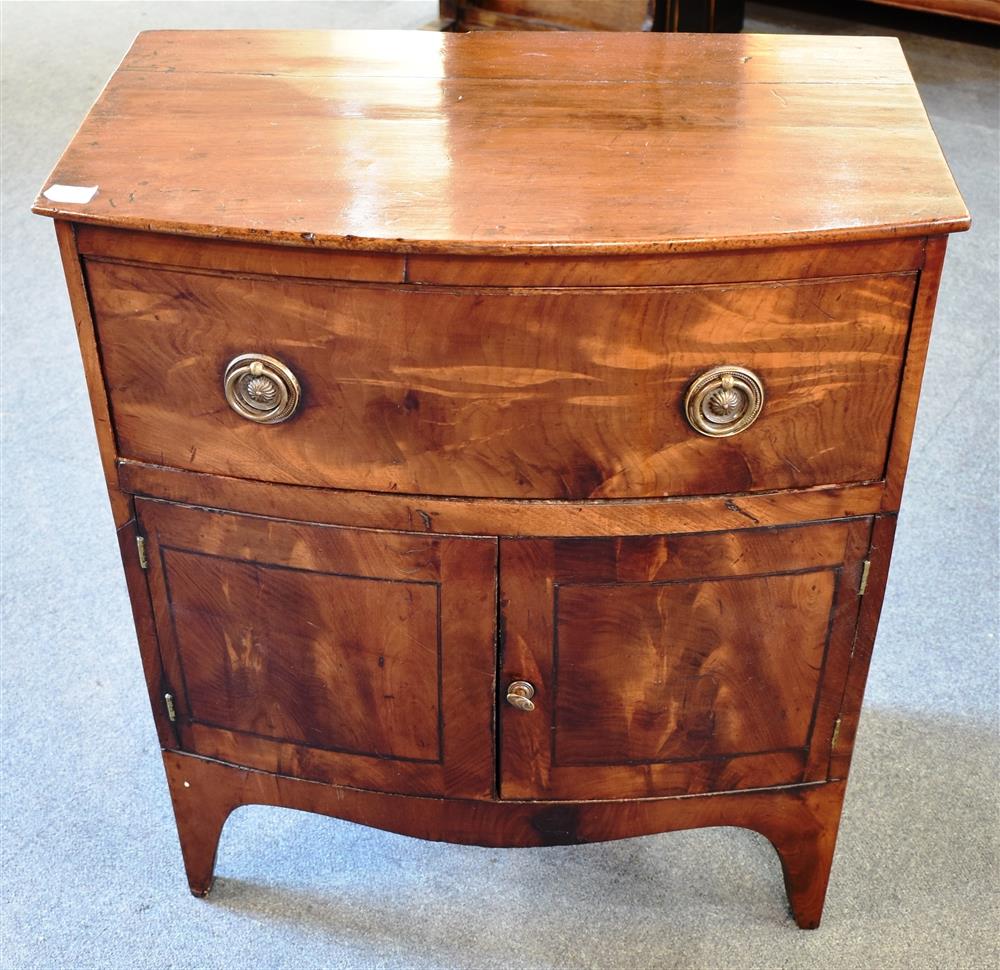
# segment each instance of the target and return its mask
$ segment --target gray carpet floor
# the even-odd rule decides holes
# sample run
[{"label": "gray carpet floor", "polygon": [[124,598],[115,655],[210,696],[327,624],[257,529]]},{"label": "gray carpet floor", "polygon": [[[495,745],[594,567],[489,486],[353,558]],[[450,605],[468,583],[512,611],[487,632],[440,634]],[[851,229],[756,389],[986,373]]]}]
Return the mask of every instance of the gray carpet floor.
[{"label": "gray carpet floor", "polygon": [[[222,838],[216,889],[206,902],[188,896],[147,704],[52,226],[27,212],[35,192],[137,30],[156,27],[414,27],[430,18],[436,4],[420,3],[8,3],[3,6],[3,347],[2,952],[3,968],[621,967],[734,968],[995,968],[998,960],[997,343],[998,327],[997,54],[983,46],[908,34],[903,45],[976,224],[950,245],[893,567],[823,926],[814,933],[797,932],[787,915],[777,859],[764,839],[742,830],[717,829],[577,848],[503,851],[433,845],[291,811],[249,807],[234,814]],[[751,3],[748,30],[883,33],[890,31]]]}]

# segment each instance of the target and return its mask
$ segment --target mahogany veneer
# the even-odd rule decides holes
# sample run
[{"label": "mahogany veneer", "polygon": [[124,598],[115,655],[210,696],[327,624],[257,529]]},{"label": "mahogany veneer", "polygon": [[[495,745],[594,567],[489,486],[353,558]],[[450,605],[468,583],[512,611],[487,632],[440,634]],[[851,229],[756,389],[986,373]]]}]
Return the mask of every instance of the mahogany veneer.
[{"label": "mahogany veneer", "polygon": [[[868,38],[273,32],[142,33],[57,166],[34,210],[55,218],[150,693],[192,892],[208,893],[221,828],[233,808],[255,802],[310,810],[425,838],[494,846],[566,844],[710,825],[738,825],[761,831],[777,848],[798,925],[818,926],[888,564],[946,237],[969,223],[895,40]],[[98,187],[68,203],[64,186]]]}]

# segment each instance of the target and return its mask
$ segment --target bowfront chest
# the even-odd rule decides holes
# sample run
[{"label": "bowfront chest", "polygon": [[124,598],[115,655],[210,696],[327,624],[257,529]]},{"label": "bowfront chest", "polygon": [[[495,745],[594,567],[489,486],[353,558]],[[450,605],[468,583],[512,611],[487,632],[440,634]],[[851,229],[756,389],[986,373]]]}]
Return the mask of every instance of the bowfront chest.
[{"label": "bowfront chest", "polygon": [[702,826],[744,826],[765,834],[780,855],[793,914],[803,928],[819,924],[888,563],[947,235],[969,223],[895,40],[882,38],[322,32],[153,32],[140,35],[47,182],[35,210],[55,219],[147,680],[191,891],[209,892],[220,831],[232,809],[255,802],[313,811],[425,838],[498,847],[578,843]]}]

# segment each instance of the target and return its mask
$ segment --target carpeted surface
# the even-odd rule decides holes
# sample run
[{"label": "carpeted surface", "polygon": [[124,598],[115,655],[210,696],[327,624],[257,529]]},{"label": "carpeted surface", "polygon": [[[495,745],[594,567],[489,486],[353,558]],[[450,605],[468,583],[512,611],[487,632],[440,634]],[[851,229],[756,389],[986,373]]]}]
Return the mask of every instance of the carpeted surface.
[{"label": "carpeted surface", "polygon": [[[989,48],[924,36],[906,35],[903,42],[931,116],[974,217],[974,231],[953,240],[943,283],[897,547],[823,927],[812,934],[796,931],[787,915],[777,859],[764,839],[742,830],[706,830],[596,846],[507,852],[433,845],[304,814],[253,807],[236,812],[223,835],[216,890],[206,902],[188,896],[148,708],[51,224],[28,213],[35,191],[137,30],[163,26],[417,26],[433,14],[435,3],[329,3],[302,4],[5,4],[3,8],[3,615],[2,964],[3,968],[376,967],[994,968],[997,964],[997,319],[997,57]],[[872,33],[889,31],[751,4],[749,30]]]}]

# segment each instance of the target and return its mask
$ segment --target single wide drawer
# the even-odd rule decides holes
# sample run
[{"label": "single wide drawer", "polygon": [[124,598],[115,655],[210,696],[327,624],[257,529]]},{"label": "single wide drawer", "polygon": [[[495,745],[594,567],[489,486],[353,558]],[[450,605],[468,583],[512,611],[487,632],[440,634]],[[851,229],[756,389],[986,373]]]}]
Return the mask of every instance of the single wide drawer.
[{"label": "single wide drawer", "polygon": [[[121,456],[209,473],[305,485],[437,495],[548,498],[610,498],[738,492],[874,480],[882,477],[903,360],[914,284],[913,274],[740,285],[572,289],[486,289],[367,285],[214,275],[90,261],[87,270]],[[747,429],[728,437],[710,437],[693,429],[685,407],[686,394],[699,375],[721,364],[748,369],[760,379],[764,397],[759,416]],[[259,353],[283,363],[302,391],[296,410],[283,423],[261,424],[232,410],[224,391],[224,374],[233,358]],[[250,389],[269,407],[275,389],[265,379]],[[727,396],[709,402],[724,412]]]}]

